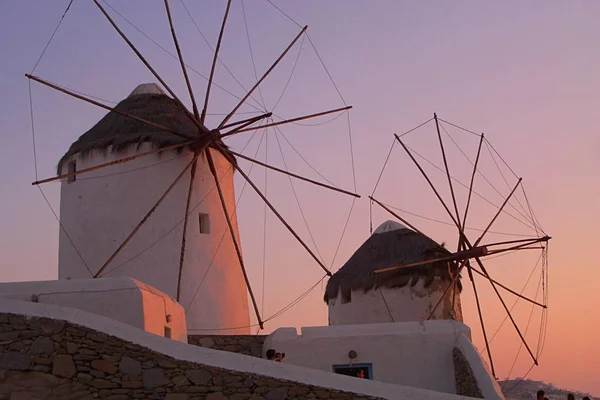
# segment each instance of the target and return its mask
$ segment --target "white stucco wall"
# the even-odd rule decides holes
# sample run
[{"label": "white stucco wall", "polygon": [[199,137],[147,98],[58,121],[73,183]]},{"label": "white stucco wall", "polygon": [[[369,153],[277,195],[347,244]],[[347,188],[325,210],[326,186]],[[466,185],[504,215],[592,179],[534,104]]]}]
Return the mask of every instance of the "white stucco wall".
[{"label": "white stucco wall", "polygon": [[[62,181],[60,219],[65,229],[88,266],[88,270],[64,233],[60,230],[59,251],[59,279],[88,278],[103,265],[190,161],[193,154],[187,150],[178,155],[175,151],[148,156],[81,175],[74,182]],[[246,334],[250,326],[247,291],[216,188],[204,155],[198,159],[191,201],[192,210],[187,226],[185,255],[182,274],[180,303],[186,310],[188,329],[192,332],[199,329],[201,333]],[[188,171],[132,239],[105,270],[104,277],[133,277],[175,298],[182,240],[183,223],[178,224],[184,216],[191,171]],[[212,152],[228,208],[232,213],[235,205],[233,178],[233,169],[228,161],[216,151]],[[132,146],[129,151],[115,154],[110,151],[95,151],[83,158],[75,156],[78,170],[135,154],[137,150]],[[199,217],[201,213],[210,215],[210,234],[200,234]],[[151,147],[147,144],[140,147],[137,152],[150,151]],[[234,213],[232,219],[238,240],[237,219]],[[225,238],[218,247],[225,232]]]},{"label": "white stucco wall", "polygon": [[[399,288],[379,288],[368,291],[361,290],[351,291],[351,302],[343,303],[340,291],[336,299],[329,299],[328,305],[329,311],[329,325],[345,325],[413,321],[425,321],[445,291],[449,283],[448,281],[442,281],[436,277],[429,287],[425,288],[421,278],[413,287],[409,284]],[[450,312],[452,308],[452,300],[454,289],[448,292],[445,298],[435,311],[431,319],[450,319]],[[454,319],[462,322],[462,314],[459,290],[456,290]]]},{"label": "white stucco wall", "polygon": [[0,283],[0,299],[9,299],[46,304],[52,304],[80,309],[110,318],[160,336],[165,336],[165,327],[171,328],[171,339],[187,343],[187,331],[184,309],[173,299],[156,289],[130,278],[100,278],[98,279],[83,279],[5,283]]},{"label": "white stucco wall", "polygon": [[[265,341],[263,348],[263,355],[270,348],[286,353],[284,362],[328,372],[333,372],[333,365],[372,363],[373,379],[378,381],[456,394],[454,366],[452,351],[461,334],[470,338],[470,329],[459,321],[442,321],[410,322],[302,328],[299,336],[294,328],[281,328],[272,333]],[[357,359],[351,360],[348,354],[353,349],[357,354]]]},{"label": "white stucco wall", "polygon": [[0,298],[0,313],[12,313],[35,317],[43,317],[66,321],[87,327],[125,340],[174,358],[233,371],[257,374],[290,381],[380,398],[395,400],[467,400],[471,398],[444,393],[368,380],[359,379],[283,363],[279,363],[240,354],[209,349],[177,342],[153,335],[117,321],[76,309],[48,304],[29,303]]}]

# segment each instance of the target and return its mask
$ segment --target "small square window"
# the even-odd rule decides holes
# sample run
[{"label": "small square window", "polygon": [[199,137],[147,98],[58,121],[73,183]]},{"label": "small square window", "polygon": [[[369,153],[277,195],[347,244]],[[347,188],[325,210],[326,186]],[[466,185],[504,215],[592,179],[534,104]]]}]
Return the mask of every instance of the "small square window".
[{"label": "small square window", "polygon": [[166,326],[164,328],[164,337],[167,338],[171,338],[171,328]]},{"label": "small square window", "polygon": [[209,234],[210,232],[210,226],[209,215],[204,213],[200,213],[199,216],[199,230],[201,234]]},{"label": "small square window", "polygon": [[[76,172],[76,161],[72,161],[68,163],[68,174],[75,174]],[[72,175],[68,177],[68,183],[74,182],[76,179],[76,175]]]}]

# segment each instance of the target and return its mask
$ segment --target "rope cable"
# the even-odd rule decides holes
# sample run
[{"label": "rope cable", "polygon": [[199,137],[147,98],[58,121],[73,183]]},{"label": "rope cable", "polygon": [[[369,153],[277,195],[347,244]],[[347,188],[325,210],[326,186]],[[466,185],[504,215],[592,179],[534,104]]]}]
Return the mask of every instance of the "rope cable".
[{"label": "rope cable", "polygon": [[344,106],[348,106],[338,87],[330,73],[321,56],[317,50],[308,32],[306,32],[306,36],[308,39],[314,51],[326,72],[330,80],[338,94],[344,105]]},{"label": "rope cable", "polygon": [[[215,53],[215,49],[211,45],[207,38],[202,32],[199,27],[189,10],[186,6],[183,0],[180,1],[190,19],[198,32],[213,54]],[[222,60],[219,56],[218,60],[225,69],[229,74],[243,90],[246,94],[248,91],[244,85],[239,81],[233,73]],[[251,95],[250,98],[256,102],[259,106],[261,106],[260,102]],[[227,115],[230,113],[226,113],[222,115]],[[238,100],[242,100],[239,97]],[[240,114],[239,112],[235,114]],[[254,108],[257,108],[252,105]]]},{"label": "rope cable", "polygon": [[[388,207],[401,212],[423,219],[433,222],[439,223],[445,225],[455,227],[455,223],[450,223],[415,213],[407,211],[391,205],[385,203],[381,203]],[[507,236],[524,237],[529,237],[529,235],[520,234],[504,232],[488,230],[488,234],[489,233]],[[465,227],[464,229],[474,231],[481,232],[485,231],[482,229],[469,227]],[[488,258],[492,259],[493,257]]]},{"label": "rope cable", "polygon": [[[100,0],[108,7],[147,39],[162,50],[167,54],[173,58],[179,61],[179,58],[144,32],[118,11],[104,0]],[[212,84],[224,92],[237,99],[237,100],[241,100],[241,97],[238,96],[226,89],[222,86],[213,81]],[[183,64],[193,72],[208,82],[208,78],[196,69],[186,63]],[[245,103],[257,110],[263,112],[260,107],[256,107],[255,105],[250,103]]]},{"label": "rope cable", "polygon": [[[304,222],[306,228],[309,234],[309,236],[318,255],[321,261],[324,262],[324,259],[317,245],[311,230],[308,224],[306,217],[302,208],[293,182],[291,176],[287,175],[292,191],[300,212],[302,218]],[[278,127],[276,127],[275,135],[276,141],[278,145],[285,169],[288,173],[289,171],[284,155],[278,133],[282,134]]]},{"label": "rope cable", "polygon": [[[486,148],[491,158],[509,190],[513,189],[512,188],[509,183],[490,149],[490,145],[488,143],[485,139]],[[515,194],[514,198],[521,207],[521,208],[526,215],[527,211],[521,202]],[[536,231],[536,235],[539,235],[539,233],[535,222],[530,215],[531,221]],[[523,214],[518,211],[515,206],[512,205],[510,201],[509,202],[512,207],[523,216]]]},{"label": "rope cable", "polygon": [[286,13],[278,7],[270,0],[266,0],[266,1],[279,11],[282,14],[291,21],[299,27],[302,28],[302,26],[296,21]]},{"label": "rope cable", "polygon": [[[537,267],[542,259],[542,252],[537,261],[532,269],[530,274],[523,287],[519,294],[522,295],[526,289],[531,279],[534,274]],[[489,340],[485,348],[479,353],[481,354],[486,351],[488,347],[499,332],[504,324],[508,318],[508,314],[507,314],[495,332]],[[509,311],[512,312],[515,307],[519,301],[521,297],[517,297],[514,302]]]},{"label": "rope cable", "polygon": [[[475,166],[474,162],[468,157],[462,149],[456,142],[454,139],[445,128],[441,122],[440,126],[453,143],[467,160],[473,167]],[[478,168],[477,172],[490,186],[500,197],[504,199],[504,195],[497,188]],[[522,213],[509,201],[507,204],[512,208],[519,214],[529,222],[532,222],[534,225],[535,230],[535,225],[534,221],[529,221],[528,216]],[[506,184],[510,187],[505,179]],[[495,161],[492,155],[492,159]],[[536,233],[537,235],[537,228]]]},{"label": "rope cable", "polygon": [[33,68],[31,71],[32,76],[34,72],[41,61],[51,43],[59,29],[62,23],[74,0],[70,0],[57,25],[50,37]]},{"label": "rope cable", "polygon": [[[242,11],[247,39],[250,55],[251,61],[256,82],[259,81],[254,58],[253,53],[247,21],[244,4],[244,0],[240,0]],[[267,107],[259,85],[257,88],[265,112],[267,111]]]},{"label": "rope cable", "polygon": [[[41,187],[37,185],[39,191],[58,223],[62,231],[65,235],[85,267],[92,277],[94,275],[83,257],[80,251],[76,247],[74,242],[68,233],[51,204]],[[35,133],[35,129],[33,105],[33,100],[31,88],[31,82],[30,80],[28,85],[29,91],[30,118],[31,126],[32,137],[32,141],[34,164],[34,170],[36,181],[39,179],[37,159],[36,140]]]},{"label": "rope cable", "polygon": [[282,91],[282,92],[272,108],[273,113],[277,107],[285,94],[291,81],[297,66],[303,47],[306,36],[303,36],[299,48],[298,53],[295,60],[293,65],[292,70],[284,87]]},{"label": "rope cable", "polygon": [[[512,365],[507,375],[509,378],[515,366],[518,359],[520,353],[523,347],[523,342],[521,342],[518,350]],[[523,336],[526,337],[527,332],[528,332],[535,308],[534,309],[535,305],[532,305],[531,311],[529,317]],[[543,276],[542,276],[539,283],[538,282],[538,287],[536,293],[535,299],[537,299],[543,278]],[[540,344],[538,341],[538,348]]]},{"label": "rope cable", "polygon": [[337,188],[337,186],[328,179],[312,166],[312,164],[303,156],[283,133],[279,127],[277,127],[283,138],[290,146],[299,157],[316,173],[323,179],[332,186]]},{"label": "rope cable", "polygon": [[[441,172],[445,173],[445,171],[434,163],[429,160],[413,149],[408,146],[406,147],[422,159],[437,169]],[[510,216],[517,221],[531,229],[534,230],[534,228],[503,209],[502,208],[502,212]],[[477,192],[472,189],[472,192],[485,201],[492,205],[498,209],[501,208]],[[451,175],[451,179],[455,181],[466,189],[470,188],[459,180],[452,176]]]},{"label": "rope cable", "polygon": [[[267,206],[266,202],[263,202],[263,213],[264,217],[263,222],[263,258],[262,267],[261,306],[261,315],[264,315],[264,307],[266,272],[266,258],[267,250],[266,246],[267,238]],[[268,196],[268,168],[264,168],[264,193],[265,197]],[[268,164],[268,136],[265,131],[265,164]]]}]

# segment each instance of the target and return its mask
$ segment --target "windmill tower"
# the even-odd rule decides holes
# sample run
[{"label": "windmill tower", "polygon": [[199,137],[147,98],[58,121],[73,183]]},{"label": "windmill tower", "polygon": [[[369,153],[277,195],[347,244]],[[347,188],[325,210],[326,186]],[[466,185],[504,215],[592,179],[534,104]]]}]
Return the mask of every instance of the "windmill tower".
[{"label": "windmill tower", "polygon": [[[462,313],[460,299],[460,280],[446,293],[446,287],[458,271],[456,266],[446,262],[434,260],[450,252],[429,238],[394,221],[387,221],[380,225],[352,256],[331,278],[328,282],[325,294],[325,301],[329,307],[329,325],[345,325],[416,321],[420,322],[430,319],[454,319],[462,322]],[[375,271],[416,262],[425,262],[417,268],[396,270],[386,274],[376,274]]]},{"label": "windmill tower", "polygon": [[237,119],[240,109],[308,30],[303,26],[290,43],[266,71],[217,125],[209,129],[205,122],[220,49],[231,5],[228,0],[210,69],[203,104],[197,101],[177,37],[168,0],[165,9],[192,108],[188,109],[180,98],[130,41],[99,1],[93,1],[102,14],[161,85],[142,84],[114,108],[87,96],[26,73],[29,79],[62,93],[109,111],[106,116],[75,142],[59,162],[58,176],[35,181],[34,185],[61,180],[61,226],[59,252],[59,279],[115,277],[129,277],[138,279],[174,297],[187,310],[187,328],[215,334],[244,334],[249,330],[248,294],[260,329],[265,326],[246,272],[236,219],[233,180],[234,171],[239,174],[326,274],[332,276],[330,271],[254,183],[236,160],[242,159],[287,176],[357,198],[358,194],[296,174],[233,151],[223,141],[240,133],[281,126],[323,116],[345,112],[352,108],[343,101],[344,107],[283,119],[264,109],[257,109],[259,114],[249,118]]},{"label": "windmill tower", "polygon": [[[161,149],[165,151],[135,159],[125,164],[117,164],[106,170],[99,169],[82,176],[72,175],[62,181],[60,211],[62,229],[59,241],[59,279],[102,277],[131,277],[153,286],[176,299],[187,311],[187,322],[190,329],[212,329],[250,326],[246,286],[231,235],[223,235],[229,228],[206,156],[202,153],[193,166],[188,166],[195,154],[187,147],[181,147],[187,141],[162,129],[120,115],[120,111],[182,133],[194,133],[195,127],[180,107],[155,84],[142,84],[75,142],[59,162],[59,173],[72,173],[127,157],[133,157]],[[233,175],[234,155],[210,149],[237,243],[240,243],[235,210]],[[136,227],[143,215],[172,184],[179,174],[184,174],[174,185],[164,200],[123,247],[124,242]],[[248,327],[227,333],[247,333]],[[184,209],[187,201],[190,205],[189,210]]]}]

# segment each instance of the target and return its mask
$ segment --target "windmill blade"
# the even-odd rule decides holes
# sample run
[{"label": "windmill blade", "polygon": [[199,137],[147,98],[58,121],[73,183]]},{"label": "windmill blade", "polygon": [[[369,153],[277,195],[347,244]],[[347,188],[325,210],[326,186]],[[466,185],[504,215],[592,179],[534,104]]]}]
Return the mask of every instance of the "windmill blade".
[{"label": "windmill blade", "polygon": [[146,156],[180,148],[191,144],[192,141],[165,147],[158,149],[146,152],[140,153],[127,157],[110,162],[96,165],[91,167],[85,168],[81,170],[70,173],[59,175],[55,177],[45,179],[32,182],[32,185],[39,185],[45,183],[59,180],[75,176],[78,176],[92,171],[119,164],[124,163]]},{"label": "windmill blade", "polygon": [[535,364],[538,365],[538,361],[526,341],[524,337],[514,319],[504,300],[498,290],[495,283],[485,268],[483,264],[477,256],[475,259],[481,270],[489,281],[491,285],[503,306],[509,317],[514,327],[530,355]]},{"label": "windmill blade", "polygon": [[180,63],[184,77],[188,90],[190,97],[192,103],[194,116],[197,118],[199,118],[198,110],[194,94],[192,89],[190,80],[187,71],[179,44],[176,34],[171,14],[169,5],[168,0],[164,0],[167,15],[174,43]]},{"label": "windmill blade", "polygon": [[217,130],[221,129],[231,118],[244,103],[267,77],[273,70],[277,65],[290,50],[299,39],[303,35],[307,28],[307,26],[305,26],[290,44],[265,73],[240,101],[234,108],[223,120],[218,126]]},{"label": "windmill blade", "polygon": [[[460,215],[457,204],[455,193],[453,187],[451,176],[449,170],[447,159],[439,126],[438,118],[436,113],[434,113],[434,117],[436,128],[438,138],[444,164],[445,170],[447,177],[451,195],[456,215],[456,221],[457,219],[459,229],[461,229]],[[459,238],[459,248],[460,246],[460,242],[463,238]]]},{"label": "windmill blade", "polygon": [[171,184],[167,189],[161,196],[153,206],[136,226],[133,230],[109,258],[96,273],[93,277],[94,279],[100,277],[105,268],[110,264],[119,253],[125,246],[133,237],[137,233],[141,227],[148,219],[152,215],[156,209],[162,202],[183,176],[185,173],[192,165],[198,156],[196,154],[194,157],[187,165],[184,169]]},{"label": "windmill blade", "polygon": [[313,184],[319,186],[354,197],[360,198],[361,196],[355,193],[341,189],[301,176],[279,168],[275,167],[252,158],[236,152],[230,151],[230,153],[238,157],[267,168],[275,171]]},{"label": "windmill blade", "polygon": [[124,112],[112,107],[107,106],[94,100],[71,91],[37,77],[29,74],[24,74],[27,78],[35,81],[61,92],[89,103],[126,117],[166,131],[180,137],[188,139],[195,139],[194,136],[176,131],[170,128],[152,122]]},{"label": "windmill blade", "polygon": [[432,182],[429,177],[418,162],[414,157],[408,148],[403,142],[398,135],[395,134],[396,139],[402,146],[413,162],[417,167],[423,176],[426,180],[436,196],[457,228],[461,237],[466,240],[466,236],[465,236],[460,224],[456,219],[437,190]]},{"label": "windmill blade", "polygon": [[[489,280],[507,291],[520,298],[533,304],[545,309],[547,308],[547,306],[529,298],[511,289],[506,286],[495,280],[490,278]],[[472,267],[472,271],[485,278],[488,279],[486,275],[476,269]]]},{"label": "windmill blade", "polygon": [[244,172],[239,166],[234,164],[234,167],[250,185],[282,223],[298,241],[318,264],[326,273],[328,276],[332,276],[332,274],[322,262],[306,244],[287,222],[264,195],[260,190]]},{"label": "windmill blade", "polygon": [[179,264],[177,285],[176,290],[176,299],[179,303],[180,299],[180,293],[181,283],[183,268],[186,246],[187,225],[188,223],[190,213],[189,211],[195,177],[196,170],[197,164],[197,157],[195,157],[191,166],[189,187],[188,188],[188,193],[185,208],[185,213],[184,215],[182,239]]},{"label": "windmill blade", "polygon": [[494,366],[493,359],[490,348],[484,321],[483,316],[482,309],[480,303],[476,285],[474,279],[470,265],[467,265],[468,274],[471,281],[476,301],[476,304],[481,327],[484,338],[486,344],[486,348],[490,365],[492,371],[492,375],[497,379]]},{"label": "windmill blade", "polygon": [[480,140],[479,142],[478,149],[475,161],[473,165],[473,170],[469,186],[469,190],[467,200],[463,217],[463,221],[461,226],[464,228],[466,225],[467,217],[473,191],[474,180],[476,174],[481,152],[482,145],[484,140],[484,136],[483,132],[480,136]]},{"label": "windmill blade", "polygon": [[506,198],[501,206],[488,225],[480,236],[476,241],[474,245],[475,246],[476,246],[480,243],[483,238],[487,233],[502,211],[508,202],[515,192],[518,187],[521,183],[523,178],[519,178],[517,183],[514,187],[510,193]]},{"label": "windmill blade", "polygon": [[225,201],[224,197],[212,156],[210,153],[210,148],[206,148],[204,151],[212,174],[214,178],[216,186],[228,227],[236,252],[247,288],[248,288],[260,328],[264,329],[264,324],[261,318],[257,303],[249,281],[239,245],[236,239],[235,233]]},{"label": "windmill blade", "polygon": [[348,110],[352,108],[352,105],[326,111],[307,115],[285,120],[274,122],[260,126],[260,127],[240,129],[234,132],[228,132],[220,136],[225,137],[236,133],[240,133],[254,130],[260,128],[264,128],[278,126],[299,121],[303,120],[310,119],[334,113]]},{"label": "windmill blade", "polygon": [[[273,113],[269,112],[260,115],[231,123],[224,126],[220,129],[227,129],[227,128],[239,125],[238,127],[226,133],[221,135],[221,138],[237,133],[242,129],[247,127],[263,119],[271,117]],[[252,130],[257,129],[263,128],[266,126],[258,126],[260,127],[252,128]]]},{"label": "windmill blade", "polygon": [[204,105],[203,106],[202,114],[200,118],[201,123],[204,123],[206,116],[212,84],[214,76],[216,65],[219,57],[218,57],[226,23],[228,16],[231,4],[231,0],[228,0],[225,13],[222,24],[218,39],[216,48],[214,54],[213,60],[207,86]]},{"label": "windmill blade", "polygon": [[199,128],[197,129],[203,130],[203,128],[199,121],[193,116],[181,101],[175,93],[166,83],[137,49],[133,44],[121,30],[107,12],[100,4],[98,0],[93,0],[94,2],[117,32],[129,46],[148,69],[156,78],[171,95],[177,104],[185,111],[188,118],[192,122]]}]

